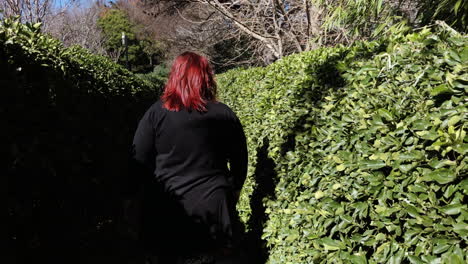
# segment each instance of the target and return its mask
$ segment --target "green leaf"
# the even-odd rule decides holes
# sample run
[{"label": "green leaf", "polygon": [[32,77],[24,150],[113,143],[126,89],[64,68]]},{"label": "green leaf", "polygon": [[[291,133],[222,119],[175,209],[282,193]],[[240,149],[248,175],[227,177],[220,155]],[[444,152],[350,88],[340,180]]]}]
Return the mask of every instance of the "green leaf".
[{"label": "green leaf", "polygon": [[377,5],[377,15],[381,13],[380,12],[382,11],[382,8],[383,0],[378,0]]},{"label": "green leaf", "polygon": [[461,222],[462,223],[457,223],[453,224],[453,231],[457,233],[462,236],[467,236],[468,234],[468,224]]},{"label": "green leaf", "polygon": [[381,240],[385,240],[386,239],[386,235],[382,233],[380,233],[376,235],[375,238],[377,241]]},{"label": "green leaf", "polygon": [[426,131],[420,131],[416,132],[416,136],[417,135],[423,139],[434,141],[435,140],[439,137],[439,135],[436,131],[430,130],[431,131],[424,130]]},{"label": "green leaf", "polygon": [[435,181],[439,183],[440,184],[446,184],[452,182],[455,178],[456,180],[456,174],[451,170],[446,168],[442,168],[431,172],[426,175],[423,176],[423,179],[427,181]]},{"label": "green leaf", "polygon": [[365,161],[360,161],[361,168],[362,167],[366,169],[375,170],[382,168],[386,166],[386,164],[384,161],[378,160],[363,160]]},{"label": "green leaf", "polygon": [[409,261],[413,264],[423,264],[426,263],[419,258],[420,257],[414,256],[409,255],[408,257]]},{"label": "green leaf", "polygon": [[456,145],[453,148],[454,150],[460,154],[465,155],[468,153],[468,143],[460,143]]},{"label": "green leaf", "polygon": [[299,237],[299,233],[296,231],[292,231],[294,232],[290,232],[292,233],[286,237],[285,241],[291,242],[298,239]]},{"label": "green leaf", "polygon": [[450,118],[448,122],[448,126],[453,126],[457,124],[461,119],[461,117],[459,116],[454,116]]},{"label": "green leaf", "polygon": [[457,191],[457,187],[453,185],[448,185],[446,190],[445,191],[443,196],[447,199],[451,197],[454,192]]},{"label": "green leaf", "polygon": [[430,255],[423,255],[422,254],[421,259],[427,263],[432,263],[430,264],[435,263],[433,264],[438,263],[440,262],[437,261],[437,257]]},{"label": "green leaf", "polygon": [[314,195],[317,200],[323,197],[324,195],[325,197],[325,193],[320,190],[318,190]]},{"label": "green leaf", "polygon": [[406,207],[406,211],[407,211],[409,215],[415,218],[421,217],[420,216],[420,215],[415,207],[411,205],[407,205]]},{"label": "green leaf", "polygon": [[437,169],[441,168],[445,166],[453,166],[457,164],[455,161],[447,160],[439,160],[435,158],[429,162],[429,164],[432,168]]},{"label": "green leaf", "polygon": [[334,240],[330,238],[322,238],[317,241],[319,245],[320,245],[324,246],[325,250],[331,250],[331,251],[335,250],[344,249],[346,248],[342,242]]},{"label": "green leaf", "polygon": [[461,204],[451,204],[446,206],[445,206],[439,209],[445,214],[448,215],[453,215],[460,214],[461,211],[465,206]]},{"label": "green leaf", "polygon": [[400,249],[397,253],[391,256],[388,262],[390,264],[398,264],[402,262],[404,254],[404,250],[402,249]]},{"label": "green leaf", "polygon": [[367,260],[365,256],[361,255],[351,255],[350,258],[352,264],[367,264]]},{"label": "green leaf", "polygon": [[452,255],[454,254],[450,255],[449,255],[447,260],[443,261],[443,263],[456,264],[466,264],[466,262],[462,259],[464,258],[457,255]]},{"label": "green leaf", "polygon": [[413,151],[405,153],[400,153],[399,155],[399,159],[402,160],[420,160],[424,158],[424,154],[420,151]]},{"label": "green leaf", "polygon": [[336,169],[338,171],[344,171],[346,168],[347,167],[343,164],[341,164],[337,166]]},{"label": "green leaf", "polygon": [[433,254],[436,254],[437,255],[447,251],[452,245],[448,244],[440,244],[436,245],[433,249]]},{"label": "green leaf", "polygon": [[467,194],[468,192],[468,178],[466,178],[459,183],[460,188],[464,190],[465,194]]},{"label": "green leaf", "polygon": [[413,162],[414,163],[406,164],[398,164],[397,163],[396,168],[398,168],[401,172],[406,173],[412,170],[412,169],[416,167],[417,163]]},{"label": "green leaf", "polygon": [[438,86],[431,90],[430,94],[433,96],[436,96],[444,94],[452,94],[455,92],[445,84],[442,84]]},{"label": "green leaf", "polygon": [[426,130],[434,124],[429,121],[424,119],[420,119],[415,121],[412,124],[412,129],[415,130]]},{"label": "green leaf", "polygon": [[393,116],[388,110],[384,109],[379,109],[378,112],[379,115],[385,119],[385,120],[390,121],[394,120],[394,117]]},{"label": "green leaf", "polygon": [[458,15],[458,11],[462,3],[462,0],[458,0],[455,4],[453,8],[455,15]]}]

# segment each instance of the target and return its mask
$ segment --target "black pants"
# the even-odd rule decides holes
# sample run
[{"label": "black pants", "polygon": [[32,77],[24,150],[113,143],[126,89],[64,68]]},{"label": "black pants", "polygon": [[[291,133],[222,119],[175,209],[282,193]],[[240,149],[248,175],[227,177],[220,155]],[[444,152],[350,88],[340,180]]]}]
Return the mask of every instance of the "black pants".
[{"label": "black pants", "polygon": [[[177,264],[186,262],[191,259],[196,259],[204,254],[215,257],[217,263],[247,263],[239,260],[243,255],[238,245],[241,237],[241,225],[235,210],[235,204],[231,190],[227,188],[211,188],[208,192],[203,188],[199,188],[187,193],[182,198],[164,192],[162,186],[155,185],[147,186],[143,203],[141,238],[142,243],[147,252],[153,256],[153,262],[160,264]],[[223,248],[231,248],[232,254],[224,256],[220,253]]]}]

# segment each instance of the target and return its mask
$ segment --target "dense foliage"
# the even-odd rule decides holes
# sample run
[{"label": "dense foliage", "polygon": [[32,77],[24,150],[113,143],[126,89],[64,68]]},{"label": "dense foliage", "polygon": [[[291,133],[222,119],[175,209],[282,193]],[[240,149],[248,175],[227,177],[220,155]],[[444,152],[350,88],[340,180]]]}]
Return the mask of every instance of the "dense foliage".
[{"label": "dense foliage", "polygon": [[468,2],[463,0],[420,0],[419,4],[421,8],[419,14],[423,24],[429,24],[435,20],[442,20],[458,30],[466,33],[468,30]]},{"label": "dense foliage", "polygon": [[152,72],[147,73],[143,74],[137,74],[141,79],[145,80],[155,86],[163,88],[167,81],[169,74],[170,69],[163,64],[159,65],[155,66]]},{"label": "dense foliage", "polygon": [[323,10],[320,27],[323,31],[316,39],[319,45],[325,45],[343,43],[353,43],[357,40],[373,40],[382,36],[388,33],[395,34],[395,28],[399,28],[403,30],[407,27],[418,27],[432,25],[438,21],[443,21],[455,29],[461,32],[467,32],[468,20],[468,2],[460,0],[362,0],[332,0],[310,0]]},{"label": "dense foliage", "polygon": [[[140,79],[124,68],[104,57],[92,55],[80,47],[65,48],[56,40],[41,34],[39,25],[24,25],[12,20],[3,20],[0,25],[0,84],[2,88],[1,109],[5,157],[2,175],[7,181],[9,215],[8,220],[9,246],[19,251],[7,256],[16,256],[12,263],[25,263],[43,260],[48,263],[87,263],[79,259],[70,260],[70,256],[88,256],[81,251],[100,249],[99,255],[113,255],[105,251],[119,241],[116,227],[121,215],[120,199],[126,177],[128,162],[128,151],[136,125],[141,114],[157,96],[151,83]],[[113,234],[105,239],[104,233]]]},{"label": "dense foliage", "polygon": [[327,0],[312,0],[312,2],[323,9],[323,21],[320,27],[323,31],[317,38],[317,42],[322,45],[341,43],[352,43],[357,40],[374,38],[386,30],[390,27],[397,25],[405,24],[404,19],[401,15],[397,15],[397,10],[390,5],[390,1],[378,0],[356,0],[352,1],[344,0],[333,1]]},{"label": "dense foliage", "polygon": [[416,33],[378,42],[358,43],[349,48],[341,47],[323,49],[287,57],[267,67],[230,71],[218,77],[223,101],[234,108],[243,123],[248,138],[249,150],[249,175],[238,208],[251,233],[262,236],[269,251],[268,263],[467,263],[468,214],[466,196],[468,191],[467,164],[468,141],[466,137],[468,113],[468,57],[467,38],[447,28],[438,27],[432,32],[426,29]]}]

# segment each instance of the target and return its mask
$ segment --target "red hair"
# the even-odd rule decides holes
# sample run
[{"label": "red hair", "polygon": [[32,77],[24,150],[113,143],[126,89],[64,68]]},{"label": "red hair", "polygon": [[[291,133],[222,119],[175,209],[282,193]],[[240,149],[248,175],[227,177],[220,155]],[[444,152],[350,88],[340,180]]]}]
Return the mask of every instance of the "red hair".
[{"label": "red hair", "polygon": [[206,111],[206,103],[209,101],[216,101],[216,84],[213,77],[213,71],[207,59],[199,55],[192,52],[184,52],[176,58],[172,66],[164,92],[161,98],[165,108],[172,111],[178,111],[184,108],[188,110]]}]

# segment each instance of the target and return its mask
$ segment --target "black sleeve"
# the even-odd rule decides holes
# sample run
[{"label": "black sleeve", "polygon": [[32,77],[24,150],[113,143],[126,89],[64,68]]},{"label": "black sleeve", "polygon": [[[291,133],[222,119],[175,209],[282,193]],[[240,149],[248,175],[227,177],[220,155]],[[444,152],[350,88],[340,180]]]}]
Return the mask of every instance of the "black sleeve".
[{"label": "black sleeve", "polygon": [[230,130],[230,134],[231,138],[228,139],[229,145],[228,157],[230,168],[230,176],[233,186],[236,191],[241,190],[247,175],[248,157],[246,138],[241,124],[238,118],[232,112],[231,125],[229,126]]},{"label": "black sleeve", "polygon": [[150,179],[152,177],[155,167],[155,158],[156,154],[153,123],[154,113],[150,107],[139,122],[133,140],[130,152],[129,170],[127,174],[128,179],[125,184],[123,194],[126,197],[130,197],[137,193],[139,189],[146,179]]},{"label": "black sleeve", "polygon": [[146,112],[142,118],[139,123],[133,139],[132,150],[132,155],[133,159],[142,165],[150,169],[154,168],[155,156],[155,135],[153,125],[154,113],[150,107]]}]

